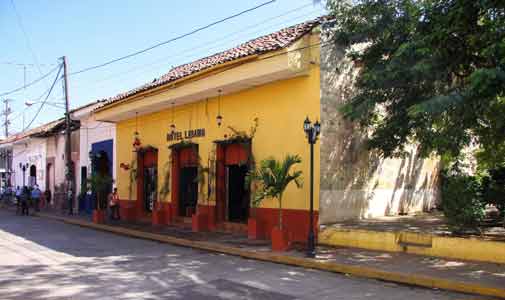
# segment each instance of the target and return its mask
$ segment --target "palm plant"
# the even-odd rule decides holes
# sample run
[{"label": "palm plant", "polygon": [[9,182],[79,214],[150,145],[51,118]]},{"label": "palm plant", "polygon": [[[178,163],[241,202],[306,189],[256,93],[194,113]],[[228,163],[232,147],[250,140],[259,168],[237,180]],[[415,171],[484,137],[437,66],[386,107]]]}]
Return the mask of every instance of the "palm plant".
[{"label": "palm plant", "polygon": [[302,171],[295,171],[291,172],[291,168],[295,165],[301,162],[301,158],[297,155],[290,155],[288,154],[283,161],[278,161],[273,158],[268,158],[260,162],[259,168],[248,173],[247,180],[249,184],[253,182],[258,184],[254,192],[253,201],[252,206],[257,207],[265,198],[273,198],[278,200],[279,208],[279,228],[282,229],[282,201],[283,195],[288,185],[293,181],[299,189],[302,185],[301,179]]},{"label": "palm plant", "polygon": [[94,174],[86,180],[90,186],[91,190],[96,193],[96,199],[95,206],[97,210],[101,209],[105,209],[107,205],[106,203],[106,199],[109,187],[113,184],[114,181],[111,176],[99,174]]}]

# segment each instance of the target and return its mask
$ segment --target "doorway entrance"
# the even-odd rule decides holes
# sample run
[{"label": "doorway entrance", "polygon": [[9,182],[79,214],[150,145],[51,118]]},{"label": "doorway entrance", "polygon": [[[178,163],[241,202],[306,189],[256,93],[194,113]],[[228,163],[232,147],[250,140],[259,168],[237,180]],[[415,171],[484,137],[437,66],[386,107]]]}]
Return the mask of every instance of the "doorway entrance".
[{"label": "doorway entrance", "polygon": [[171,202],[173,206],[173,213],[175,217],[191,217],[196,211],[198,203],[198,144],[188,143],[183,145],[179,144],[175,144],[171,146],[172,164],[172,172],[173,176],[172,183],[172,197]]},{"label": "doorway entrance", "polygon": [[31,187],[35,186],[37,183],[37,172],[36,167],[35,165],[31,165],[29,171],[29,176],[28,185]]},{"label": "doorway entrance", "polygon": [[251,147],[250,141],[232,142],[228,141],[225,143],[218,143],[216,157],[216,218],[217,222],[247,223],[249,215],[250,196],[249,187],[246,186],[246,177],[249,170],[249,162]]},{"label": "doorway entrance", "polygon": [[144,166],[144,177],[143,175],[144,182],[143,205],[146,212],[152,212],[156,201],[157,181],[157,166]]},{"label": "doorway entrance", "polygon": [[191,217],[196,210],[197,203],[198,197],[198,190],[197,175],[198,171],[197,167],[185,167],[180,169],[180,182],[179,205],[179,215],[186,217]]},{"label": "doorway entrance", "polygon": [[137,154],[138,166],[137,195],[137,211],[141,217],[148,217],[151,213],[156,204],[157,198],[157,182],[158,172],[157,167],[158,149],[151,147],[139,149]]},{"label": "doorway entrance", "polygon": [[249,193],[245,186],[246,182],[246,176],[249,168],[245,165],[231,165],[227,167],[227,171],[228,175],[227,186],[228,193],[227,194],[227,208],[228,216],[227,220],[230,222],[234,222],[243,223],[247,222],[248,217],[249,213]]}]

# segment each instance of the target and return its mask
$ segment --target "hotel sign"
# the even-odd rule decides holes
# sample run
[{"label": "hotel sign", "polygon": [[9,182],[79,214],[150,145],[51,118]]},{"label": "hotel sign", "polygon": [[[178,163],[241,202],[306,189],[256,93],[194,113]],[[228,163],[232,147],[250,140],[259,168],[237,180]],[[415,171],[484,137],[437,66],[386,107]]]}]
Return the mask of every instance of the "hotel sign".
[{"label": "hotel sign", "polygon": [[201,129],[197,129],[182,131],[177,131],[172,133],[168,133],[167,136],[167,141],[176,141],[198,137],[204,137],[205,135],[205,129],[203,128],[199,128]]}]

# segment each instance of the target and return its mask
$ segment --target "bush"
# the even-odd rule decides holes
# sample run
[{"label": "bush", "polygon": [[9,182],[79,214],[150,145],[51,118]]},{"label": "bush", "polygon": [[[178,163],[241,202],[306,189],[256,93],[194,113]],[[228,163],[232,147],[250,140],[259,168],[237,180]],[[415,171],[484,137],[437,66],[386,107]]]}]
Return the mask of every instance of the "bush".
[{"label": "bush", "polygon": [[484,203],[495,206],[499,210],[503,217],[505,217],[505,170],[504,166],[499,168],[493,169],[488,170],[489,175],[483,177],[482,182],[482,190]]},{"label": "bush", "polygon": [[441,207],[447,219],[450,230],[454,233],[461,233],[470,230],[478,230],[479,226],[485,215],[484,205],[481,191],[482,189],[480,182],[476,177],[465,175],[460,173],[448,175],[447,173],[442,175],[442,200]]}]

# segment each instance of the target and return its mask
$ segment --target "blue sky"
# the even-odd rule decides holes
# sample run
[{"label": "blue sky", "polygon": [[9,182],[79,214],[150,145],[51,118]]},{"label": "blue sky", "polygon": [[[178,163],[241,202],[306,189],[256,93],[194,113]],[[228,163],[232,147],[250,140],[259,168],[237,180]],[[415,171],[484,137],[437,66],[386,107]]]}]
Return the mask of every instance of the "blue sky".
[{"label": "blue sky", "polygon": [[[200,0],[173,1],[137,0],[108,1],[98,0],[76,1],[52,0],[1,0],[0,5],[0,34],[1,38],[0,61],[0,94],[23,85],[24,73],[22,64],[26,64],[27,83],[33,80],[55,67],[60,56],[67,55],[70,73],[75,71],[113,59],[147,47],[267,1],[265,0],[243,0],[239,1],[223,0],[208,1]],[[150,81],[169,70],[171,66],[176,66],[226,49],[253,38],[324,14],[324,7],[311,0],[278,0],[274,3],[186,38],[123,61],[69,78],[69,92],[71,107],[77,107],[95,100],[108,97]],[[13,110],[11,131],[21,131],[24,112],[26,125],[32,120],[39,105],[35,105],[25,110],[24,101],[37,99],[50,87],[55,75],[51,75],[45,80],[23,91],[6,96],[14,101],[10,103]],[[33,127],[63,116],[63,110],[46,105],[33,123]],[[59,82],[49,98],[51,102],[62,101],[62,87]],[[16,15],[12,1],[21,19],[21,25]],[[21,26],[25,29],[29,42],[23,33]]]}]

